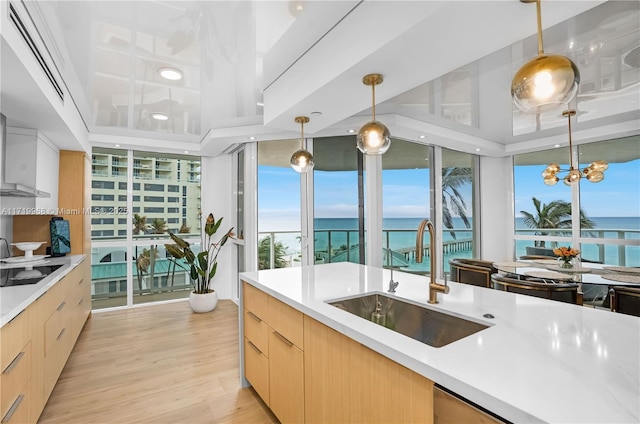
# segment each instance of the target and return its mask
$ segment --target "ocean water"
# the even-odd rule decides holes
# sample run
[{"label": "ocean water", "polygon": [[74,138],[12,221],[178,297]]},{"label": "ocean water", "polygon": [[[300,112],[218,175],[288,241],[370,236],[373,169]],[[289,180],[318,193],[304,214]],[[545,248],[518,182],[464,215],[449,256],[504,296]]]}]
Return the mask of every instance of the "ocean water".
[{"label": "ocean water", "polygon": [[[357,263],[357,253],[358,237],[357,228],[358,222],[357,218],[320,218],[315,220],[315,247],[320,256],[325,258],[330,236],[330,242],[333,254],[339,249],[345,250],[350,247],[350,260]],[[423,218],[387,218],[382,221],[386,239],[392,251],[398,251],[415,246],[416,229]],[[620,265],[620,253],[624,254],[625,266],[640,266],[640,246],[628,246],[604,245],[604,251],[600,251],[600,245],[583,243],[581,247],[583,258],[596,261],[601,259],[600,255],[604,254],[604,262],[610,265]],[[640,217],[591,217],[595,224],[593,231],[603,232],[603,237],[614,239],[619,238],[621,230],[633,230],[621,233],[628,239],[640,239]],[[454,232],[447,231],[443,232],[443,243],[471,239],[471,233],[464,225],[460,218],[454,218]],[[296,256],[300,251],[299,233],[278,233],[276,237],[287,247],[287,253]],[[452,251],[444,255],[444,263],[448,266],[448,259],[452,257],[471,257],[471,248]],[[526,255],[526,246],[533,246],[533,241],[517,240],[516,245],[516,256]],[[429,265],[428,260],[421,264],[410,261],[409,268],[427,270]],[[515,225],[516,229],[528,229],[521,218],[516,218]],[[471,226],[474,223],[470,217]]]}]

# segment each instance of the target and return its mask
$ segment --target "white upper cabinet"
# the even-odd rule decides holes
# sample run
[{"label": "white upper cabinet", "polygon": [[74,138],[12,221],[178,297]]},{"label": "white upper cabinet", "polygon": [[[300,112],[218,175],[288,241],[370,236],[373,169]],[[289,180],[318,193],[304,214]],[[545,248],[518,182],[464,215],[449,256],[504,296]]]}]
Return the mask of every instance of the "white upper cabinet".
[{"label": "white upper cabinet", "polygon": [[32,214],[56,214],[58,205],[58,183],[59,161],[59,149],[36,130],[7,127],[5,167],[5,178],[7,183],[14,183],[34,189],[38,194],[34,197],[24,197],[4,196],[0,198],[2,203],[2,211],[3,215]]}]

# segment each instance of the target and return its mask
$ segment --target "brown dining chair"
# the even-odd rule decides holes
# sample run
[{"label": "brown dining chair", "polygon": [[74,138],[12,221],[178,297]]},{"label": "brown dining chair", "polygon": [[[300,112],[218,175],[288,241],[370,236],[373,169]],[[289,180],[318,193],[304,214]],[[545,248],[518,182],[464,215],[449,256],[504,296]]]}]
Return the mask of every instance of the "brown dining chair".
[{"label": "brown dining chair", "polygon": [[499,274],[494,274],[491,278],[494,289],[548,299],[568,303],[581,304],[581,297],[579,291],[579,284],[566,282],[548,283],[530,280],[521,280],[509,277]]},{"label": "brown dining chair", "polygon": [[610,296],[610,305],[611,311],[640,317],[640,287],[618,286],[614,286],[609,290]]},{"label": "brown dining chair", "polygon": [[450,270],[450,277],[451,281],[483,287],[492,288],[491,275],[499,271],[493,266],[493,262],[484,260],[463,258],[453,258],[449,260]]}]

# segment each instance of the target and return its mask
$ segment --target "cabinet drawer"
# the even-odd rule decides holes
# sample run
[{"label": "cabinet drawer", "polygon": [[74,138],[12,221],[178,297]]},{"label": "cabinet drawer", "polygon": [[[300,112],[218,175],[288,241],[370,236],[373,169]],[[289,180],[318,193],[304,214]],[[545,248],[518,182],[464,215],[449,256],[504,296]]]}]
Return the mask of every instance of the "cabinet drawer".
[{"label": "cabinet drawer", "polygon": [[69,309],[71,308],[66,299],[60,302],[58,306],[49,318],[46,320],[44,329],[45,345],[45,357],[52,348],[62,337],[64,332],[70,332],[69,324],[70,314]]},{"label": "cabinet drawer", "polygon": [[272,377],[269,382],[270,401],[269,406],[281,423],[304,423],[304,362],[303,353],[298,347],[283,339],[277,333],[272,331],[270,337],[269,375]]},{"label": "cabinet drawer", "polygon": [[25,345],[31,338],[31,330],[30,325],[32,308],[27,308],[0,329],[0,371],[4,370],[19,353]]},{"label": "cabinet drawer", "polygon": [[244,335],[249,340],[261,351],[268,357],[269,356],[268,352],[269,348],[268,344],[269,332],[269,326],[261,319],[250,311],[244,309]]},{"label": "cabinet drawer", "polygon": [[45,399],[49,396],[54,387],[67,360],[72,347],[71,333],[69,330],[69,325],[70,321],[68,318],[60,331],[51,343],[49,350],[45,353],[44,362],[44,387]]},{"label": "cabinet drawer", "polygon": [[245,356],[245,377],[251,384],[255,390],[267,405],[269,405],[269,360],[252,342],[245,338],[244,354]]},{"label": "cabinet drawer", "polygon": [[299,311],[274,298],[269,295],[268,300],[269,311],[268,320],[269,325],[276,331],[301,349],[303,349],[303,314]]},{"label": "cabinet drawer", "polygon": [[13,400],[10,405],[7,411],[3,411],[1,421],[4,424],[8,423],[15,424],[23,424],[32,422],[34,420],[30,420],[31,385],[32,383],[28,382],[27,383]]},{"label": "cabinet drawer", "polygon": [[9,364],[2,372],[0,376],[2,390],[0,394],[0,416],[4,417],[20,394],[24,394],[23,389],[30,380],[31,368],[31,342],[28,342],[13,359]]},{"label": "cabinet drawer", "polygon": [[471,422],[479,424],[497,424],[505,422],[458,397],[443,390],[439,387],[435,386],[433,390],[434,402],[434,424],[455,424],[463,422]]},{"label": "cabinet drawer", "polygon": [[66,297],[66,291],[67,282],[66,278],[59,281],[52,287],[39,299],[41,316],[43,321],[45,321],[54,314]]},{"label": "cabinet drawer", "polygon": [[244,307],[253,313],[261,319],[266,320],[268,313],[268,298],[269,296],[265,293],[245,282],[243,283]]}]

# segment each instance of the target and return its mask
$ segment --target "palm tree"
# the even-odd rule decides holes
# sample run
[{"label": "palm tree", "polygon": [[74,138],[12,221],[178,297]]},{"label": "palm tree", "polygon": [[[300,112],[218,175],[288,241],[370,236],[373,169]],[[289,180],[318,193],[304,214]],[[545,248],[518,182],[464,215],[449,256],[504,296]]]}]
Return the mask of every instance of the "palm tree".
[{"label": "palm tree", "polygon": [[183,234],[186,233],[190,233],[191,231],[191,227],[187,226],[186,222],[183,222],[178,232]]},{"label": "palm tree", "polygon": [[[155,276],[155,261],[158,257],[157,244],[153,244],[149,246],[151,251],[150,260],[150,286],[151,292],[153,292],[152,288]],[[167,225],[166,221],[160,218],[154,218],[149,226],[149,228],[152,234],[161,234],[165,233],[167,229]]]},{"label": "palm tree", "polygon": [[[259,240],[259,269],[270,269],[270,251],[271,237],[267,236]],[[283,259],[286,254],[286,246],[280,241],[274,241],[274,268],[283,268],[287,266],[287,261]]]},{"label": "palm tree", "polygon": [[[453,220],[454,214],[461,218],[466,228],[470,228],[471,224],[467,215],[467,206],[464,197],[459,190],[463,186],[472,183],[472,175],[471,168],[465,167],[442,167],[442,205],[443,221],[444,227],[451,229],[454,227]],[[456,240],[456,235],[454,231],[450,231],[452,238]]]},{"label": "palm tree", "polygon": [[[530,228],[538,229],[541,231],[536,231],[534,235],[548,235],[549,231],[544,231],[544,229],[570,229],[572,226],[571,209],[572,207],[570,202],[560,200],[556,200],[546,204],[541,203],[536,197],[532,198],[535,210],[534,214],[527,211],[519,211],[524,219],[524,223]],[[595,223],[587,217],[583,210],[580,208],[580,224],[581,228],[595,228]],[[535,241],[535,247],[545,247],[545,241]]]},{"label": "palm tree", "polygon": [[154,218],[149,226],[149,230],[150,229],[152,234],[161,234],[165,233],[167,229],[167,225],[166,221],[160,218]]},{"label": "palm tree", "polygon": [[[136,255],[134,256],[136,261],[136,274],[140,293],[142,290],[142,280],[143,274],[147,271],[148,263],[146,266],[144,260],[140,260],[145,254],[144,249],[140,256],[137,255],[137,246],[136,249]],[[146,216],[142,216],[138,214],[134,214],[133,230],[133,234],[136,235],[144,234],[149,229]]]},{"label": "palm tree", "polygon": [[149,228],[146,221],[146,216],[141,216],[138,214],[134,214],[134,223],[133,234],[135,235],[144,234]]},{"label": "palm tree", "polygon": [[[142,293],[142,281],[144,274],[148,273],[149,269],[158,257],[158,253],[157,250],[144,248],[142,252],[136,259],[136,264],[138,284],[140,293]],[[153,279],[151,281],[149,289],[151,290],[152,286]],[[151,277],[153,278],[153,268],[151,268],[152,272]]]}]

